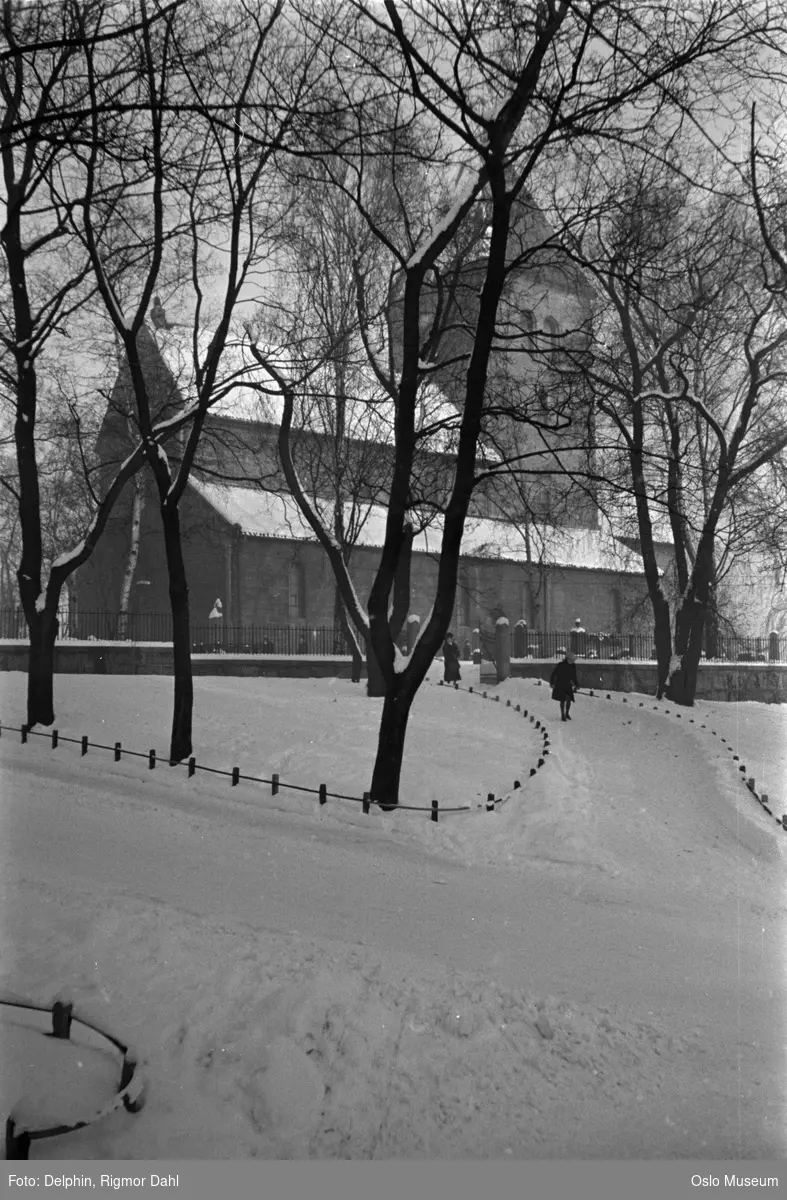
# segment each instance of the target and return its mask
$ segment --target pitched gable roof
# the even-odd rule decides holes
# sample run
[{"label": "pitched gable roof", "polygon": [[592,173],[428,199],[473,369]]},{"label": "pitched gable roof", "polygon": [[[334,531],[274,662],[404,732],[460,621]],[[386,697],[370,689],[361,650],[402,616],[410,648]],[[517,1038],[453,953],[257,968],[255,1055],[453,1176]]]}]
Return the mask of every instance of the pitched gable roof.
[{"label": "pitched gable roof", "polygon": [[[603,529],[537,527],[529,540],[516,525],[492,519],[468,518],[460,550],[463,556],[522,563],[535,562],[547,566],[572,567],[636,575],[643,575],[641,559]],[[316,542],[316,538],[294,499],[289,494],[205,482],[192,478],[189,485],[229,524],[238,527],[245,536],[252,537]],[[382,505],[367,505],[366,517],[356,544],[371,548],[381,548],[385,538],[386,510]],[[437,516],[430,526],[416,535],[413,547],[416,552],[440,555],[443,522]],[[333,503],[325,501],[322,515],[329,527]],[[534,541],[542,548],[534,554]]]}]

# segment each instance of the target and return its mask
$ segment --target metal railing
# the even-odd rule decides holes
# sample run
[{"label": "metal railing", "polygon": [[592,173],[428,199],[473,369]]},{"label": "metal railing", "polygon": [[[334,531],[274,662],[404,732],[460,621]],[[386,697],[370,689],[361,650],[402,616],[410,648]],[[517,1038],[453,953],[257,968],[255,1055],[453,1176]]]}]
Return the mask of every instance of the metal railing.
[{"label": "metal railing", "polygon": [[[326,656],[351,654],[351,649],[341,628],[332,626],[310,626],[268,623],[245,625],[228,625],[221,621],[204,621],[191,625],[192,653],[268,654]],[[77,613],[60,612],[58,641],[104,641],[172,643],[172,619],[169,613],[120,614],[103,611],[86,611]],[[0,609],[0,639],[27,639],[28,633],[23,609]]]},{"label": "metal railing", "polygon": [[[537,631],[515,625],[511,630],[511,658],[516,659],[538,658],[543,659],[561,658],[568,650],[583,659],[656,661],[656,649],[652,633],[594,633],[586,631]],[[787,636],[744,637],[735,635],[718,634],[713,637],[706,636],[702,658],[709,662],[787,662]],[[482,631],[480,649],[483,656],[493,662],[495,648],[494,633]]]},{"label": "metal railing", "polygon": [[[193,653],[266,654],[328,656],[352,653],[341,627],[269,623],[234,625],[204,620],[190,627]],[[582,659],[656,661],[653,634],[576,631],[537,631],[518,623],[511,627],[511,658],[555,659],[570,651]],[[170,613],[131,613],[125,616],[108,611],[60,612],[59,641],[82,640],[172,643],[172,622]],[[775,634],[753,637],[720,634],[706,637],[703,659],[710,662],[787,662],[787,637]],[[22,608],[0,608],[0,639],[27,639],[27,625]],[[483,631],[474,635],[475,646],[488,661],[495,661],[494,631]]]},{"label": "metal railing", "polygon": [[262,654],[324,656],[349,656],[351,651],[341,627],[326,626],[314,627],[266,624],[260,625],[224,626],[218,622],[192,627],[192,652],[198,653]]}]

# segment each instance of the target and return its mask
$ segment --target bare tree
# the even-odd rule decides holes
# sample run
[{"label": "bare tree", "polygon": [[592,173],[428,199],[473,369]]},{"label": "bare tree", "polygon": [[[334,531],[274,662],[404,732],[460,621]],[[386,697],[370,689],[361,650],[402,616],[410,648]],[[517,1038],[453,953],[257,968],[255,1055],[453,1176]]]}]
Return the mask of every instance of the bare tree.
[{"label": "bare tree", "polygon": [[[282,215],[282,198],[273,170],[276,155],[291,140],[296,145],[314,81],[319,39],[308,54],[280,3],[261,3],[213,10],[192,2],[182,14],[171,14],[155,36],[143,25],[136,46],[141,97],[135,120],[126,124],[124,137],[134,139],[134,152],[121,158],[112,154],[95,117],[84,162],[84,199],[74,223],[86,247],[99,294],[122,346],[127,363],[140,443],[157,492],[162,520],[172,614],[175,688],[170,759],[177,762],[191,752],[192,690],[188,588],[180,532],[179,504],[188,481],[209,409],[233,383],[224,374],[223,360],[241,292],[266,262]],[[191,316],[194,374],[186,394],[190,417],[175,460],[167,457],[158,435],[139,340],[171,246],[189,246],[190,275],[188,293],[177,298]],[[101,182],[114,170],[129,173],[119,184],[144,191],[144,217],[128,231],[132,242],[146,237],[152,250],[134,300],[123,306],[105,270],[101,215]],[[98,76],[96,60],[87,60],[93,114],[99,110],[103,77]],[[203,334],[209,320],[216,320],[206,349]],[[212,238],[219,244],[215,253],[208,250]]]},{"label": "bare tree", "polygon": [[[384,684],[370,641],[368,620],[359,605],[343,600],[342,576],[350,577],[351,555],[375,506],[383,503],[391,483],[397,387],[391,332],[401,317],[400,265],[390,259],[370,228],[368,216],[373,211],[376,223],[391,230],[403,219],[401,196],[419,194],[424,205],[423,180],[416,161],[401,165],[394,155],[393,172],[388,173],[389,162],[379,160],[364,170],[356,157],[343,173],[346,187],[352,175],[363,199],[365,213],[360,212],[354,198],[335,185],[329,168],[314,160],[294,173],[293,185],[298,195],[281,255],[286,255],[288,295],[266,302],[259,319],[275,346],[261,347],[249,326],[253,353],[279,383],[284,400],[285,419],[280,428],[280,459],[288,489],[296,496],[328,554],[343,561],[336,577],[336,610],[353,650],[353,678],[360,678],[360,661],[366,655],[369,694],[384,695]],[[420,456],[418,478],[412,481],[408,542],[431,523],[440,506],[441,471],[437,447],[444,432],[459,425],[456,411],[433,386],[421,387],[417,433],[426,452]],[[409,552],[402,557],[390,623],[393,639],[399,638],[409,607]],[[380,138],[399,136],[395,116],[390,118],[383,102]]]},{"label": "bare tree", "polygon": [[[691,74],[744,41],[752,25],[742,5],[683,11],[679,22],[672,6],[649,6],[633,15],[623,4],[605,2],[579,6],[560,0],[532,6],[462,10],[436,2],[400,6],[386,0],[385,10],[356,3],[357,24],[337,30],[358,84],[346,93],[357,123],[345,122],[324,153],[335,187],[350,197],[399,272],[400,318],[387,348],[372,346],[371,364],[387,353],[395,411],[393,460],[384,548],[367,606],[356,595],[337,548],[294,479],[293,492],[330,559],[355,625],[365,627],[385,681],[385,696],[371,796],[384,809],[396,806],[407,722],[412,701],[444,637],[453,610],[462,533],[476,483],[486,417],[494,417],[494,401],[488,405],[493,356],[500,346],[499,321],[510,261],[511,212],[537,178],[540,165],[564,145],[595,130],[621,143],[631,139],[676,92],[683,102]],[[454,388],[456,416],[451,478],[441,515],[442,545],[433,607],[411,656],[404,660],[395,643],[396,584],[412,531],[413,481],[423,431],[418,426],[419,396],[425,382]],[[366,197],[371,164],[387,159],[390,178],[414,147],[430,188],[451,199],[422,222],[423,210],[394,189],[401,212],[394,226],[381,224]],[[460,234],[482,213],[486,234],[474,285],[478,301],[471,312],[450,316],[440,297],[446,259]],[[380,92],[401,98],[394,112],[407,116],[407,147],[379,124]],[[291,379],[278,378],[285,399],[280,448],[285,459],[295,400]],[[445,340],[445,326],[453,320],[470,332],[468,343],[456,353]]]},{"label": "bare tree", "polygon": [[[653,611],[658,667],[658,692],[679,703],[692,704],[705,633],[712,635],[718,619],[717,588],[749,538],[757,479],[787,446],[781,397],[787,370],[787,318],[745,195],[728,179],[724,195],[718,179],[705,178],[701,189],[681,171],[652,154],[652,145],[624,165],[614,190],[575,224],[570,242],[577,261],[595,280],[606,304],[600,307],[586,382],[610,439],[604,465],[608,486],[633,500],[635,527]],[[660,525],[671,541],[675,595],[672,599],[659,570],[656,544]]]},{"label": "bare tree", "polygon": [[[358,275],[375,241],[354,207],[320,175],[318,162],[308,173],[298,169],[291,185],[296,196],[280,251],[288,284],[286,295],[268,299],[256,320],[276,343],[278,357],[286,354],[289,376],[300,380],[283,471],[296,470],[297,482],[290,476],[288,487],[302,485],[313,510],[324,509],[324,524],[337,544],[345,566],[349,569],[353,551],[375,503],[380,501],[389,473],[391,418],[385,395],[368,372],[358,320]],[[351,623],[338,584],[335,589],[334,624],[343,630],[353,656],[353,681],[359,680],[365,651],[370,678],[375,674],[363,633]],[[265,357],[255,339],[253,350],[263,362]]]},{"label": "bare tree", "polygon": [[[34,5],[7,3],[3,4],[2,25],[6,48],[0,57],[0,90],[4,103],[0,142],[6,197],[0,233],[4,272],[0,297],[1,385],[11,413],[16,464],[12,482],[5,480],[19,511],[20,554],[16,578],[30,636],[27,724],[53,722],[53,655],[61,587],[76,568],[90,556],[119,492],[144,459],[141,449],[123,463],[70,552],[56,555],[46,571],[38,421],[41,381],[48,357],[64,350],[63,336],[72,334],[77,314],[84,322],[96,292],[89,259],[73,229],[75,209],[83,200],[78,188],[67,194],[63,184],[74,179],[79,151],[99,122],[134,102],[116,69],[129,44],[171,17],[183,0],[137,15],[100,0],[79,6],[60,0]],[[105,258],[105,274],[119,286],[123,275],[146,258],[146,247],[137,247],[137,257],[126,247],[111,246]],[[121,189],[96,187],[103,208],[102,221],[108,230],[125,196]],[[87,47],[101,58],[107,87],[98,98],[83,64]],[[127,62],[125,82],[131,84]]]}]

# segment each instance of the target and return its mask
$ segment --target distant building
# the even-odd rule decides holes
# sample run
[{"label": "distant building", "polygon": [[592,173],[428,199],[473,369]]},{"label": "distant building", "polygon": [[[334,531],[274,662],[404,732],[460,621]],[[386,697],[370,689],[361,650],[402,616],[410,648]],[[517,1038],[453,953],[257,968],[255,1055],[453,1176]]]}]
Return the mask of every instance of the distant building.
[{"label": "distant building", "polygon": [[[221,597],[225,626],[267,624],[334,625],[336,589],[328,558],[287,490],[278,459],[276,411],[265,412],[239,387],[209,412],[198,458],[180,508],[193,624],[206,624],[216,597]],[[631,542],[614,536],[602,519],[590,488],[572,488],[567,476],[546,471],[528,476],[515,488],[494,476],[476,490],[463,541],[453,627],[460,644],[502,615],[533,630],[569,630],[579,612],[588,632],[652,627],[641,562]],[[564,349],[581,347],[593,297],[585,280],[570,266],[538,248],[549,234],[541,218],[523,202],[511,239],[511,254],[524,265],[513,273],[502,304],[503,338],[491,361],[488,394],[538,418],[561,404],[575,444],[575,429],[588,419],[573,397]],[[391,465],[391,417],[382,404],[372,411],[360,404],[348,438],[351,484],[345,483],[341,501],[345,524],[355,526],[349,571],[362,601],[368,596],[384,540],[385,508]],[[470,262],[452,293],[447,332],[438,354],[440,389],[424,387],[425,424],[438,430],[419,456],[420,483],[426,496],[439,496],[451,474],[451,456],[462,398],[461,356],[469,350],[467,328],[474,326],[483,263]],[[116,610],[128,559],[132,489],[128,487],[93,555],[80,572],[81,609]],[[129,601],[131,612],[168,612],[168,585],[155,486],[146,468],[139,555]],[[565,435],[512,421],[496,431],[496,446],[484,439],[482,454],[529,454],[526,462],[582,468],[582,452],[568,449]],[[176,411],[183,403],[177,384],[169,322],[159,322],[155,336],[144,328],[140,348],[149,392],[158,415]],[[98,454],[108,475],[133,444],[133,406],[127,367],[122,362],[98,440]],[[324,431],[296,434],[299,473],[329,519],[337,501],[331,463],[331,433],[326,418]],[[439,519],[416,534],[411,575],[411,613],[425,619],[431,607],[440,547]],[[428,323],[430,298],[424,296],[424,320]],[[173,441],[166,453],[175,459],[179,447]]]},{"label": "distant building", "polygon": [[[272,623],[316,626],[334,624],[335,587],[331,567],[322,549],[285,486],[277,458],[277,424],[251,418],[246,410],[234,417],[231,397],[206,423],[203,448],[181,504],[181,522],[193,624],[206,624],[217,597],[221,599],[226,626]],[[462,641],[504,613],[512,623],[523,618],[531,629],[569,629],[579,611],[588,631],[650,625],[640,558],[598,522],[555,528],[533,519],[514,524],[484,514],[491,508],[482,495],[465,533],[453,627]],[[80,609],[116,611],[130,546],[132,492],[127,486],[94,553],[80,571]],[[167,573],[155,483],[146,467],[139,553],[128,606],[131,614],[169,612]],[[390,448],[382,444],[370,476],[374,481],[360,505],[364,520],[350,559],[351,576],[362,600],[369,594],[384,537],[384,483]],[[109,476],[131,441],[128,369],[121,367],[98,441],[98,451]],[[431,606],[440,548],[438,523],[416,535],[411,580],[411,611],[424,619]],[[176,411],[183,404],[177,386],[150,333],[142,336],[144,370],[160,414]],[[317,463],[328,436],[308,435],[306,449]],[[428,461],[437,473],[446,456],[434,453]],[[179,448],[174,441],[166,451],[175,460]]]}]

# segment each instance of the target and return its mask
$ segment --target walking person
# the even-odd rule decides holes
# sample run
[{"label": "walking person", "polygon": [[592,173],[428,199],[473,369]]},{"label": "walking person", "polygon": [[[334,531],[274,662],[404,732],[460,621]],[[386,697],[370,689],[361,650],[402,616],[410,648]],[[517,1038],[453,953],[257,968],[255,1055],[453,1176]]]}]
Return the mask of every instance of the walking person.
[{"label": "walking person", "polygon": [[578,689],[578,684],[574,654],[567,651],[563,660],[556,665],[550,677],[550,683],[552,687],[552,698],[560,703],[561,721],[571,720],[570,709],[575,693]]},{"label": "walking person", "polygon": [[444,669],[444,683],[450,683],[459,682],[461,678],[460,669],[460,657],[459,648],[454,639],[452,634],[448,632],[443,645]]}]

